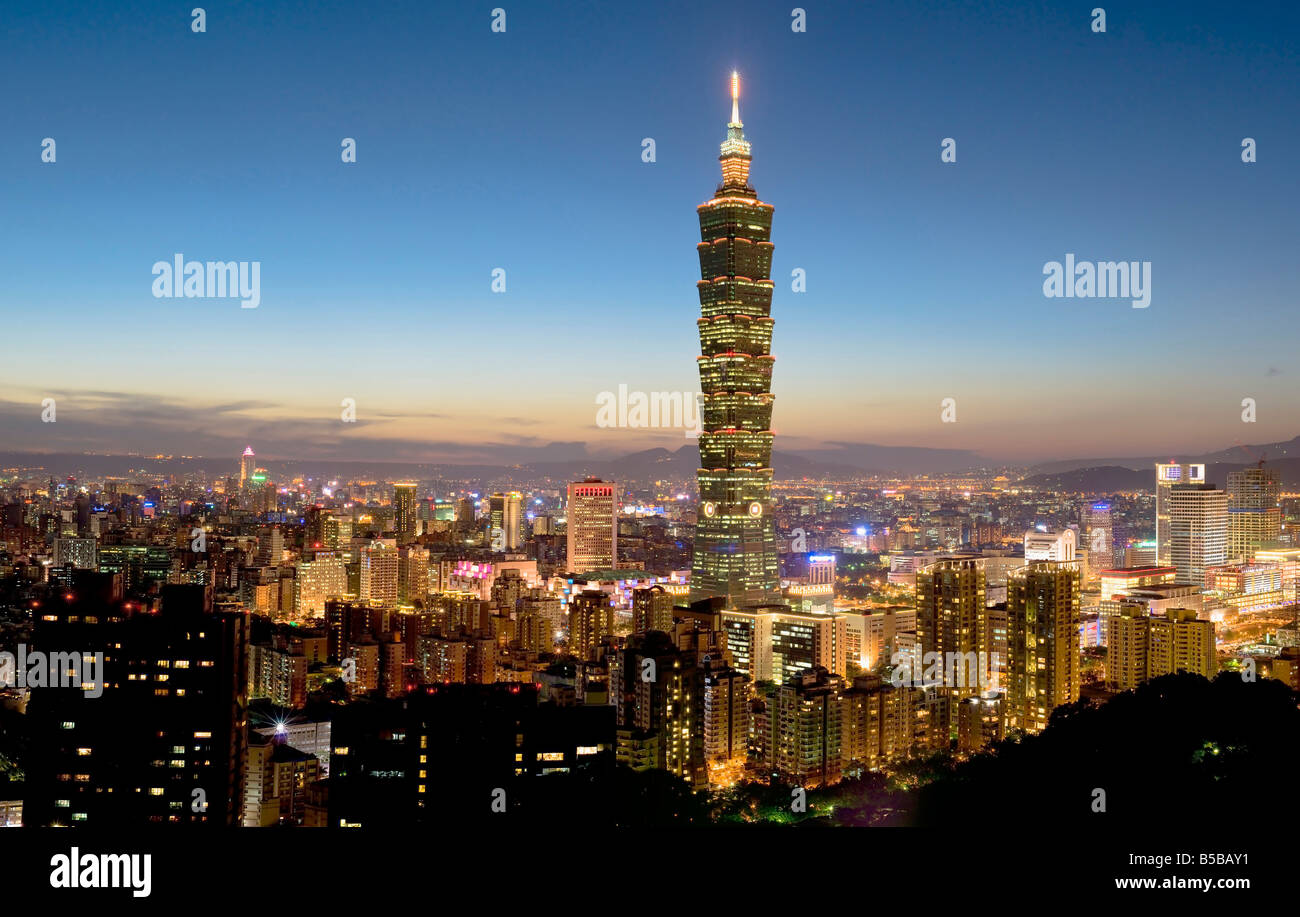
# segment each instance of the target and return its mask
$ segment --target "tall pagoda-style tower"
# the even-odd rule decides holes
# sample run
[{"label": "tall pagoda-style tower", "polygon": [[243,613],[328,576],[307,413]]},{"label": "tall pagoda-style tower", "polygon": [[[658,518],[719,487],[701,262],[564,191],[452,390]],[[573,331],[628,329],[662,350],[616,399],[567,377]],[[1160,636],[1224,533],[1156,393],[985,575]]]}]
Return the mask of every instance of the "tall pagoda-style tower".
[{"label": "tall pagoda-style tower", "polygon": [[773,361],[770,351],[773,322],[770,311],[773,288],[770,271],[773,247],[770,238],[773,206],[759,200],[749,181],[750,145],[745,139],[738,109],[739,77],[732,73],[732,115],[720,153],[722,179],[713,198],[698,207],[702,241],[697,245],[702,276],[697,286],[701,308],[699,371],[704,398],[701,408],[700,467],[697,473],[700,502],[695,536],[691,599],[725,596],[730,607],[780,602],[779,571],[771,504],[772,396],[770,389]]}]

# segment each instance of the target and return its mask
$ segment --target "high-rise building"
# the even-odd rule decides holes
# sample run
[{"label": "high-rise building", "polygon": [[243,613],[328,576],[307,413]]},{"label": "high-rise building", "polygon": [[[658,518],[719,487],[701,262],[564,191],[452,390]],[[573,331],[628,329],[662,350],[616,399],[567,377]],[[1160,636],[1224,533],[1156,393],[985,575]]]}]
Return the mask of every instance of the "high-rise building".
[{"label": "high-rise building", "polygon": [[922,691],[907,685],[896,687],[878,675],[868,674],[855,677],[852,687],[843,693],[843,759],[852,771],[877,770],[906,759],[911,753],[913,741],[913,708]]},{"label": "high-rise building", "polygon": [[617,757],[629,765],[667,770],[696,787],[701,789],[707,781],[704,733],[703,674],[693,653],[681,650],[667,633],[652,631],[629,638],[627,645],[616,654],[611,670],[610,696],[617,709],[618,744]]},{"label": "high-rise building", "polygon": [[1111,690],[1127,690],[1155,677],[1180,671],[1192,672],[1211,679],[1217,672],[1215,629],[1212,621],[1199,618],[1192,609],[1169,609],[1162,615],[1149,615],[1144,604],[1126,601],[1107,625],[1106,685]]},{"label": "high-rise building", "polygon": [[1229,522],[1228,533],[1228,557],[1245,563],[1253,560],[1257,549],[1279,539],[1281,532],[1282,514],[1279,506],[1280,492],[1280,480],[1276,471],[1259,467],[1229,472],[1227,478]]},{"label": "high-rise building", "polygon": [[283,556],[284,544],[283,532],[277,525],[259,532],[257,539],[257,550],[256,561],[258,566],[266,567],[279,565]]},{"label": "high-rise building", "polygon": [[746,609],[731,609],[723,613],[722,624],[726,634],[727,649],[735,668],[755,681],[771,681],[781,684],[805,670],[820,666],[837,675],[847,670],[848,622],[846,616],[817,614],[791,610],[783,604]]},{"label": "high-rise building", "polygon": [[359,595],[361,601],[379,605],[392,605],[397,603],[399,595],[399,552],[392,540],[378,539],[369,542],[361,553]]},{"label": "high-rise building", "polygon": [[568,572],[580,574],[599,569],[615,569],[617,565],[617,523],[618,503],[616,483],[601,481],[598,477],[568,484],[567,527]]},{"label": "high-rise building", "polygon": [[1080,693],[1080,571],[1078,562],[1035,561],[1013,572],[1008,579],[1008,687],[1005,705],[1007,725],[1031,732],[1042,731],[1055,707],[1078,701]]},{"label": "high-rise building", "polygon": [[773,769],[780,779],[804,786],[815,786],[838,782],[842,775],[844,762],[843,733],[844,705],[842,698],[847,686],[842,676],[830,673],[819,666],[793,676],[779,686],[775,696],[772,723]]},{"label": "high-rise building", "polygon": [[1114,549],[1115,542],[1111,506],[1109,502],[1098,502],[1090,505],[1085,511],[1086,533],[1086,542],[1090,572],[1094,578],[1097,571],[1109,568],[1115,564]]},{"label": "high-rise building", "polygon": [[707,760],[711,763],[743,762],[747,754],[751,684],[746,676],[720,658],[706,657],[701,665],[704,671],[703,686],[704,746]]},{"label": "high-rise building", "polygon": [[95,570],[97,563],[96,539],[92,537],[81,538],[75,537],[59,537],[55,543],[55,551],[54,564],[59,567],[70,564],[74,569],[83,570]]},{"label": "high-rise building", "polygon": [[247,489],[252,486],[252,479],[256,469],[255,455],[251,446],[247,446],[241,456],[240,461],[240,472],[239,485],[241,490]]},{"label": "high-rise building", "polygon": [[392,500],[394,515],[394,528],[398,544],[403,545],[413,542],[416,536],[416,485],[412,483],[394,483]]},{"label": "high-rise building", "polygon": [[[946,673],[960,671],[964,675],[949,683],[946,677],[944,686],[956,699],[978,693],[992,659],[994,634],[988,625],[985,570],[980,558],[960,557],[941,560],[922,568],[916,575],[916,643],[922,673],[927,667],[926,654],[936,654]],[[980,653],[984,654],[985,666],[977,668],[971,678],[969,660],[980,660]],[[962,666],[951,665],[951,661],[959,661]]]},{"label": "high-rise building", "polygon": [[1169,488],[1168,500],[1169,516],[1169,564],[1177,569],[1176,583],[1204,586],[1206,582],[1206,569],[1226,563],[1228,544],[1228,504],[1226,492],[1208,484],[1175,484]]},{"label": "high-rise building", "polygon": [[771,301],[774,287],[770,278],[772,205],[760,201],[749,182],[750,150],[738,112],[739,79],[732,74],[732,116],[720,156],[723,178],[713,198],[697,208],[702,240],[697,247],[702,275],[697,287],[702,312],[698,323],[702,353],[698,360],[702,392],[698,515],[696,524],[691,589],[692,601],[720,595],[733,607],[767,603],[779,600],[779,571],[771,497],[772,404]]},{"label": "high-rise building", "polygon": [[425,601],[430,591],[429,560],[429,551],[424,547],[413,544],[407,544],[399,549],[398,580],[398,600],[407,604]]},{"label": "high-rise building", "polygon": [[248,614],[216,608],[209,586],[163,585],[158,609],[151,613],[110,586],[115,577],[92,574],[79,576],[71,592],[51,595],[35,624],[32,643],[39,652],[79,655],[103,653],[97,679],[101,694],[95,697],[83,687],[33,687],[26,715],[31,743],[24,813],[25,825],[97,827],[114,830],[162,823],[235,827],[242,815],[242,781],[246,719]]},{"label": "high-rise building", "polygon": [[522,540],[522,506],[523,496],[517,492],[493,494],[489,500],[489,511],[491,546],[494,551],[511,552],[518,550]]},{"label": "high-rise building", "polygon": [[294,612],[300,618],[318,616],[324,611],[326,600],[344,595],[347,590],[347,574],[345,562],[333,552],[317,551],[311,561],[299,561],[296,566]]},{"label": "high-rise building", "polygon": [[601,590],[584,590],[572,598],[569,604],[569,652],[581,659],[588,659],[603,639],[613,634],[614,625],[614,613],[608,594]]},{"label": "high-rise building", "polygon": [[302,824],[306,805],[307,787],[321,776],[319,760],[313,755],[294,748],[277,735],[267,736],[255,732],[250,735],[244,763],[244,797],[241,823],[243,827],[264,827]]},{"label": "high-rise building", "polygon": [[652,630],[671,632],[673,623],[673,612],[675,596],[660,585],[632,590],[633,633],[642,633]]},{"label": "high-rise building", "polygon": [[1170,551],[1170,507],[1169,500],[1172,487],[1178,484],[1205,484],[1205,464],[1156,463],[1156,532],[1157,552],[1156,563],[1161,566],[1167,566],[1172,563]]}]

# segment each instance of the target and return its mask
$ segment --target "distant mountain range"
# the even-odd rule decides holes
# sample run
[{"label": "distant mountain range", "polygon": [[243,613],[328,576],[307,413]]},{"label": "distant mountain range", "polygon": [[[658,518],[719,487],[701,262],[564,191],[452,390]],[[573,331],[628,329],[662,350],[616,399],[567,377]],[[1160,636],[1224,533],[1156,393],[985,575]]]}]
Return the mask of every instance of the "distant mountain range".
[{"label": "distant mountain range", "polygon": [[[502,485],[549,479],[557,483],[592,476],[627,482],[692,480],[698,465],[697,445],[688,443],[675,450],[656,448],[619,456],[591,456],[517,464],[447,464],[396,462],[258,460],[275,476],[337,477],[349,479],[409,477],[413,479],[459,481]],[[1207,480],[1224,487],[1228,472],[1253,465],[1261,455],[1288,488],[1300,486],[1300,436],[1284,442],[1232,447],[1200,455],[1156,456],[1084,459],[1042,463],[1025,469],[1025,484],[1088,493],[1149,490],[1154,486],[1154,463],[1173,459],[1207,464]],[[773,467],[779,480],[831,480],[878,474],[943,474],[1004,466],[971,451],[834,442],[829,448],[774,452]],[[235,474],[237,458],[151,458],[124,455],[0,452],[0,469],[41,467],[58,479],[70,474],[95,476],[166,475],[201,472],[210,476]]]}]

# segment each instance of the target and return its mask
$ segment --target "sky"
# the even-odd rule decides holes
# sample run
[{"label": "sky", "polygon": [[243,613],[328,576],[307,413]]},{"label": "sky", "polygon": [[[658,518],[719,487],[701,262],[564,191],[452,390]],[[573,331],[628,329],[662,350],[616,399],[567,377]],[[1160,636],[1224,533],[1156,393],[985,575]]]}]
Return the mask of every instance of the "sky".
[{"label": "sky", "polygon": [[[600,392],[697,390],[697,205],[713,195],[735,69],[757,193],[774,206],[774,423],[779,451],[856,442],[969,450],[1006,461],[1204,451],[1300,434],[1294,363],[1300,102],[1300,6],[1179,2],[1106,5],[1106,33],[1093,32],[1092,3],[806,3],[806,32],[792,31],[791,2],[206,3],[206,32],[192,32],[191,2],[48,3],[7,0],[0,14],[5,109],[0,137],[0,441],[9,449],[236,455],[249,442],[265,457],[516,461],[683,445],[683,431],[597,427]],[[231,298],[155,298],[153,264],[185,258],[260,262],[261,305],[248,310]],[[1069,253],[1078,260],[1151,262],[1152,302],[1044,297],[1043,266]],[[956,140],[956,163],[940,162],[942,139]],[[505,3],[505,32],[492,32],[493,6]],[[341,162],[342,138],[356,140],[356,163]],[[1244,137],[1256,139],[1257,162],[1241,162]],[[1241,400],[1255,398],[1256,423],[1243,424]],[[41,423],[44,398],[55,398],[56,423]],[[941,422],[943,399],[955,399],[956,423]],[[41,161],[45,137],[56,140],[56,162]],[[343,399],[354,399],[356,423],[342,422]],[[506,292],[491,291],[494,269],[505,270]],[[794,269],[806,272],[806,292],[791,291]],[[655,140],[655,162],[642,161],[643,138]]]}]

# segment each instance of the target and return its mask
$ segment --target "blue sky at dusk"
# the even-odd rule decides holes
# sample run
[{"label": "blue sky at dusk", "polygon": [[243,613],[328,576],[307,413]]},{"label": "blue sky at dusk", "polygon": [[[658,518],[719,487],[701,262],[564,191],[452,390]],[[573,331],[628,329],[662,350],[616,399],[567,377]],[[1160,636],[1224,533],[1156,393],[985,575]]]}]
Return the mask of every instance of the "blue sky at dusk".
[{"label": "blue sky at dusk", "polygon": [[[461,460],[684,445],[681,433],[596,429],[595,396],[606,389],[696,390],[696,205],[712,196],[729,109],[728,76],[738,69],[754,187],[773,206],[777,450],[856,442],[972,449],[999,460],[1189,452],[1297,435],[1296,241],[1300,236],[1300,6],[1190,3],[807,3],[807,33],[791,32],[790,3],[206,3],[207,33],[191,33],[190,2],[45,3],[8,0],[0,13],[6,105],[0,134],[4,355],[0,365],[0,436],[7,448],[235,454],[249,441],[265,456]],[[235,299],[154,299],[151,266],[179,251],[191,259],[261,261],[261,307],[243,311]],[[1154,293],[1145,311],[1118,299],[1045,299],[1042,266],[1070,251],[1081,260],[1151,261]],[[59,423],[40,424],[40,400],[58,397]],[[360,424],[339,423],[341,398],[356,398]],[[1259,422],[1243,430],[1240,400],[1256,398]],[[958,423],[940,424],[940,400],[957,399]],[[1105,4],[1108,32],[1093,34],[1089,10]],[[357,139],[357,164],[340,162],[341,138]],[[957,163],[939,162],[943,137],[957,139]],[[1241,138],[1256,138],[1258,163],[1241,162]],[[507,32],[490,31],[492,7],[505,6]],[[43,137],[57,140],[57,163],[40,162]],[[791,269],[807,271],[807,293],[790,292]],[[507,293],[490,292],[495,267],[507,270]],[[655,138],[657,162],[641,162],[643,137]]]}]

